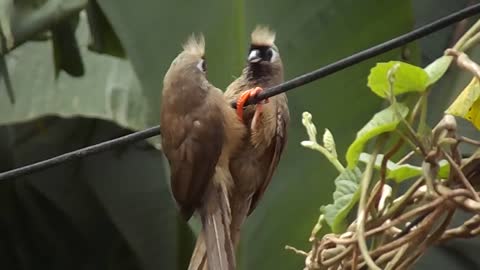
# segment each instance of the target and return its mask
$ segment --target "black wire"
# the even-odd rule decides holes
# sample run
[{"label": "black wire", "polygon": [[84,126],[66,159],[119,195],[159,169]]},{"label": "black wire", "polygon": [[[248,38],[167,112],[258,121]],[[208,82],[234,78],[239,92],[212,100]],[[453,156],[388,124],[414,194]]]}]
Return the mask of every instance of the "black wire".
[{"label": "black wire", "polygon": [[[256,103],[262,100],[279,94],[309,83],[363,61],[403,45],[432,33],[480,12],[480,3],[468,7],[431,23],[416,29],[408,33],[355,54],[316,70],[299,76],[293,79],[273,87],[266,89],[255,97],[251,97],[245,104],[248,105]],[[0,173],[0,180],[5,180],[26,175],[58,165],[62,163],[93,154],[105,151],[117,146],[143,140],[160,134],[159,125],[151,128],[98,144],[87,147],[52,158],[11,170],[6,172]]]},{"label": "black wire", "polygon": [[432,33],[480,12],[480,3],[468,7],[457,12],[451,14],[433,22],[418,28],[410,32],[352,55],[328,65],[308,73],[299,76],[291,80],[265,90],[260,93],[255,97],[250,98],[245,104],[248,105],[256,103],[262,100],[304,85],[342,70],[348,67],[401,46]]},{"label": "black wire", "polygon": [[94,154],[109,150],[117,146],[140,141],[160,134],[160,130],[159,126],[154,127],[142,131],[130,134],[111,140],[70,152],[48,159],[32,164],[11,170],[0,174],[0,180],[6,180],[6,179],[18,177],[26,175],[52,167],[59,165],[62,163]]}]

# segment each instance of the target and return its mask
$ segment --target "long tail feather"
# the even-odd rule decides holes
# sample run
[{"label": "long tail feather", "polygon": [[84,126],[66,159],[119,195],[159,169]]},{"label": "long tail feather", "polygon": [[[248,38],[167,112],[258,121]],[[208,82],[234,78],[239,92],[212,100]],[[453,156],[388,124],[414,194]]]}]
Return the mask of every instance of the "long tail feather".
[{"label": "long tail feather", "polygon": [[196,243],[190,262],[188,269],[189,270],[206,270],[208,269],[207,262],[207,257],[205,239],[203,229],[198,236]]},{"label": "long tail feather", "polygon": [[245,221],[247,217],[250,210],[251,201],[251,197],[247,198],[240,197],[242,198],[235,197],[236,200],[231,204],[232,214],[232,219],[230,227],[231,238],[234,249],[237,249],[239,244],[241,232],[241,228]]},{"label": "long tail feather", "polygon": [[231,238],[230,228],[231,220],[231,215],[227,187],[227,179],[218,179],[219,176],[224,177],[224,174],[218,173],[215,177],[211,187],[207,192],[205,199],[204,206],[200,209],[200,213],[202,224],[202,230],[198,237],[195,249],[190,262],[189,270],[236,270],[235,253]]}]

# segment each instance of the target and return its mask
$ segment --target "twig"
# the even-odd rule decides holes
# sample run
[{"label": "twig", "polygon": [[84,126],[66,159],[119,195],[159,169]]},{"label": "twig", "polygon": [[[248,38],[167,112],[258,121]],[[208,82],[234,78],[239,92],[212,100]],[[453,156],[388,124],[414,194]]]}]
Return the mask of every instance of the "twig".
[{"label": "twig", "polygon": [[391,261],[386,265],[385,270],[393,270],[395,266],[400,260],[403,256],[407,250],[409,246],[408,242],[407,244],[403,245],[395,255]]},{"label": "twig", "polygon": [[358,249],[357,245],[354,245],[354,248],[352,256],[353,256],[352,263],[352,270],[357,270],[358,264],[357,266],[358,262],[358,257],[357,259],[358,254],[356,253],[358,253]]},{"label": "twig", "polygon": [[412,157],[415,153],[415,151],[411,151],[408,153],[395,164],[400,165],[402,164]]},{"label": "twig", "polygon": [[333,257],[322,262],[322,265],[327,266],[331,266],[340,261],[348,254],[352,251],[354,246],[352,245],[350,245],[339,253]]},{"label": "twig", "polygon": [[475,146],[480,146],[480,141],[475,140],[464,136],[459,136],[458,139],[460,142],[464,142]]},{"label": "twig", "polygon": [[446,158],[450,164],[451,168],[453,168],[455,172],[460,179],[464,186],[470,191],[477,202],[480,202],[480,197],[475,190],[471,184],[465,176],[458,165],[452,158],[449,154],[442,150],[441,150]]},{"label": "twig", "polygon": [[[405,222],[412,218],[430,210],[438,208],[439,205],[448,200],[457,196],[465,196],[470,194],[469,190],[461,189],[457,189],[450,192],[446,192],[436,199],[428,203],[421,206],[415,208],[393,220],[387,223],[385,223],[366,232],[365,235],[367,237],[374,235],[388,229],[389,228]],[[351,244],[357,241],[356,236],[348,239],[344,239],[332,237],[327,238],[334,243],[340,245],[344,245]]]},{"label": "twig", "polygon": [[294,251],[293,252],[300,255],[306,256],[310,255],[308,253],[302,250],[297,249],[294,247],[287,245],[285,247],[286,250]]},{"label": "twig", "polygon": [[425,233],[426,230],[435,222],[439,215],[441,215],[443,210],[440,208],[436,208],[432,213],[423,220],[416,230],[412,231],[411,233],[406,235],[402,238],[395,240],[380,247],[372,251],[369,255],[373,257],[379,256],[381,254],[399,247],[400,246],[411,241],[417,236]]},{"label": "twig", "polygon": [[442,243],[452,238],[465,238],[474,237],[480,234],[480,215],[474,215],[473,217],[468,220],[463,224],[459,227],[447,230],[443,234],[438,242]]},{"label": "twig", "polygon": [[457,42],[454,46],[453,49],[458,50],[463,50],[463,48],[462,48],[467,41],[476,33],[477,33],[480,28],[480,20],[479,20],[471,27],[467,31]]}]

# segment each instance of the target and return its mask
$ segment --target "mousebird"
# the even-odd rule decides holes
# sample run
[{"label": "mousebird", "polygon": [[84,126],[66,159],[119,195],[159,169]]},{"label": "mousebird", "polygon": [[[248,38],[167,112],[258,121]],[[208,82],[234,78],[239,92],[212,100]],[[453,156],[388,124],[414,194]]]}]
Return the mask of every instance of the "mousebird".
[{"label": "mousebird", "polygon": [[235,269],[235,256],[230,233],[231,214],[228,197],[229,191],[233,187],[233,182],[229,167],[231,157],[239,146],[246,129],[232,108],[223,95],[222,91],[213,86],[206,78],[205,43],[203,36],[197,38],[192,35],[184,45],[183,50],[173,61],[164,78],[161,105],[161,121],[162,149],[169,162],[171,174],[171,190],[183,216],[187,221],[195,212],[199,215],[202,225],[191,260],[189,269],[230,270]]},{"label": "mousebird", "polygon": [[257,206],[268,186],[276,169],[287,141],[287,128],[290,118],[286,95],[283,93],[270,98],[258,104],[244,107],[245,102],[252,96],[259,94],[264,89],[283,83],[283,66],[278,49],[274,43],[276,34],[266,26],[257,26],[251,34],[251,42],[247,58],[247,62],[240,76],[230,84],[224,94],[230,102],[237,101],[237,113],[247,129],[247,134],[244,139],[241,150],[231,161],[230,168],[234,181],[234,188],[231,193],[230,200],[232,214],[231,233],[234,246],[238,245],[241,227],[247,217]]}]

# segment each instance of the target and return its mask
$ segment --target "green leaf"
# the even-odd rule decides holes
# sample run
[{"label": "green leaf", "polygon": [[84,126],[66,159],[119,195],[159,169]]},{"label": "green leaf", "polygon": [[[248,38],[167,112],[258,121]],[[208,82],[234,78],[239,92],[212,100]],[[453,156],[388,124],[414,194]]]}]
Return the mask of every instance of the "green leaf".
[{"label": "green leaf", "polygon": [[[82,116],[103,119],[113,121],[123,127],[136,130],[151,127],[155,123],[146,123],[152,110],[145,105],[145,100],[157,95],[150,96],[142,91],[140,84],[130,63],[126,60],[98,54],[90,51],[84,46],[80,46],[81,52],[85,67],[85,77],[75,78],[62,72],[56,80],[53,60],[52,45],[47,42],[28,42],[6,55],[7,64],[11,82],[14,86],[16,99],[15,106],[10,105],[6,94],[8,89],[0,82],[0,124],[5,124],[28,121],[47,115],[59,115],[63,117]],[[88,27],[84,16],[80,16],[80,20],[77,32],[78,43],[84,43],[89,37]]]},{"label": "green leaf", "polygon": [[371,139],[383,133],[395,130],[395,129],[402,119],[398,117],[404,118],[408,113],[409,109],[404,105],[400,103],[395,103],[387,108],[375,114],[371,120],[358,132],[355,140],[350,146],[347,151],[346,157],[348,168],[353,169],[356,165],[360,155],[366,143]]},{"label": "green leaf", "polygon": [[86,8],[86,11],[88,18],[90,32],[92,36],[92,40],[88,46],[90,50],[100,53],[106,53],[115,56],[124,58],[126,57],[124,49],[117,35],[114,31],[110,23],[101,9],[99,5],[97,0],[90,0]]},{"label": "green leaf", "polygon": [[406,63],[398,61],[391,61],[384,63],[379,63],[373,68],[372,68],[368,77],[368,86],[374,93],[383,98],[387,97],[390,90],[390,83],[388,77],[388,73],[393,66],[398,65],[398,67],[394,73],[393,94],[396,95],[414,91],[424,91],[428,85],[429,77],[427,73],[422,69],[416,66]]},{"label": "green leaf", "polygon": [[79,77],[83,76],[85,72],[83,62],[78,43],[75,36],[75,32],[78,25],[79,15],[78,14],[58,22],[51,28],[52,42],[54,55],[55,73],[55,77],[58,78],[59,72],[62,70],[69,74],[70,76]]},{"label": "green leaf", "polygon": [[5,87],[4,88],[6,91],[11,104],[15,104],[15,98],[14,91],[12,86],[10,77],[8,69],[6,62],[6,59],[4,55],[0,55],[0,84],[2,84],[3,83]]},{"label": "green leaf", "polygon": [[[408,164],[404,164],[398,165],[388,159],[386,168],[387,172],[386,177],[399,183],[405,180],[416,176],[420,176],[422,173],[422,167],[415,166]],[[360,158],[359,156],[359,161],[366,163],[368,163],[371,157],[371,155],[367,153],[361,153]],[[381,164],[384,156],[380,154],[375,161],[375,168],[379,170],[381,168]]]},{"label": "green leaf", "polygon": [[[417,177],[422,175],[422,167],[416,166],[409,164],[398,164],[389,160],[387,161],[386,172],[387,170],[386,178],[393,180],[398,183],[400,183],[410,178]],[[450,169],[449,163],[445,160],[441,160],[439,163],[439,167],[438,177],[444,179],[448,178]],[[375,169],[379,170],[381,169],[381,165],[384,155],[380,154],[381,155],[377,155],[377,159],[375,161]],[[364,163],[368,163],[371,157],[371,155],[367,153],[361,153],[359,160]]]},{"label": "green leaf", "polygon": [[358,168],[352,169],[347,169],[343,172],[334,180],[335,186],[335,190],[333,194],[333,204],[328,204],[321,209],[325,216],[325,219],[334,233],[340,233],[345,231],[346,226],[348,223],[346,218],[350,211],[357,202],[359,198],[359,184],[361,180],[362,173]]},{"label": "green leaf", "polygon": [[448,69],[454,57],[450,56],[443,56],[439,58],[438,58],[426,67],[424,69],[427,74],[428,74],[429,78],[427,86],[431,85],[439,80],[445,73]]},{"label": "green leaf", "polygon": [[[8,49],[12,48],[14,44],[14,38],[12,32],[11,25],[11,21],[14,8],[14,0],[0,0],[0,55],[2,54],[3,46],[4,46]],[[3,43],[4,40],[4,45]]]},{"label": "green leaf", "polygon": [[450,165],[447,160],[440,160],[439,163],[439,168],[440,166],[438,173],[438,177],[442,179],[447,179],[449,177],[450,171]]}]

